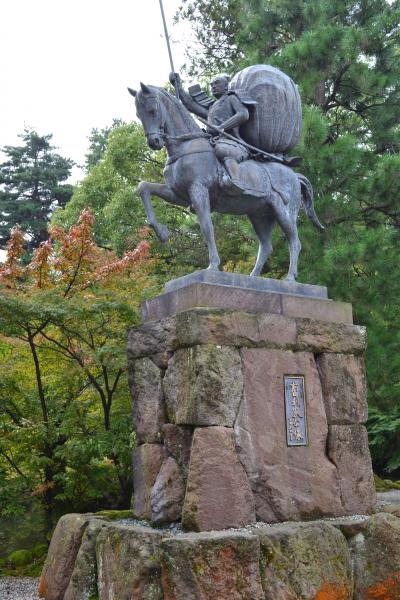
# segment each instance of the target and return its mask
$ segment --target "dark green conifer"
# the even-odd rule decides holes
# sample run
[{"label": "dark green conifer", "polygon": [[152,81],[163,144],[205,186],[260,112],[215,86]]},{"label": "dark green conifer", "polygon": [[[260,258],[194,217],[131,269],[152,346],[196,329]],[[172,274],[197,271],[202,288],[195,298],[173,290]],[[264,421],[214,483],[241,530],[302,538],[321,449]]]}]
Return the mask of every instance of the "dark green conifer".
[{"label": "dark green conifer", "polygon": [[70,175],[73,161],[65,158],[56,153],[50,143],[52,135],[41,136],[33,130],[26,129],[20,137],[24,143],[19,146],[7,146],[3,149],[6,159],[0,166],[0,247],[4,247],[12,228],[18,223],[29,236],[28,249],[33,249],[48,237],[47,228],[51,214],[56,207],[64,206],[72,194],[72,186],[64,183]]}]

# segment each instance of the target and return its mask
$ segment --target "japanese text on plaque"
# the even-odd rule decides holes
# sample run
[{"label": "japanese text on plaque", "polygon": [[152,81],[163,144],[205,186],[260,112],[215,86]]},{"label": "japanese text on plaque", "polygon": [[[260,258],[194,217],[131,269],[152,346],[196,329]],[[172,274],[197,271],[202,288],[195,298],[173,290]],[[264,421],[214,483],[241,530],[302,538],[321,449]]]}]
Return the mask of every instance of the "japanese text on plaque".
[{"label": "japanese text on plaque", "polygon": [[288,446],[304,446],[308,444],[305,398],[304,376],[284,376],[285,404],[286,420],[287,442]]}]

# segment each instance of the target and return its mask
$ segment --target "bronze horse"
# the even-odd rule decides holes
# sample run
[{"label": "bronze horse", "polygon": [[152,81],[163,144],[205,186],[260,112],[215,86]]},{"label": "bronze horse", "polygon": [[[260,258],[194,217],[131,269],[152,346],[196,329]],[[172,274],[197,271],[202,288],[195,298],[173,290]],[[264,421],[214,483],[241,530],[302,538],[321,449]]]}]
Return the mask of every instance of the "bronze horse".
[{"label": "bronze horse", "polygon": [[250,160],[240,164],[241,173],[249,178],[249,184],[258,189],[257,197],[247,194],[229,195],[224,191],[223,180],[225,169],[217,159],[209,135],[204,133],[178,99],[161,88],[141,84],[141,89],[137,91],[128,88],[130,93],[135,96],[136,112],[143,125],[148,144],[154,151],[166,147],[169,157],[164,172],[165,184],[141,182],[137,188],[143,202],[149,223],[161,241],[167,241],[169,234],[167,227],[157,221],[151,202],[151,196],[157,196],[172,204],[183,206],[191,206],[197,215],[201,229],[207,244],[209,256],[209,269],[219,269],[220,262],[210,211],[239,215],[247,215],[259,239],[259,248],[256,263],[250,275],[259,276],[272,250],[272,230],[277,221],[289,241],[290,263],[287,279],[295,281],[297,274],[298,258],[301,246],[297,230],[297,217],[302,204],[307,215],[319,229],[324,229],[314,211],[312,186],[306,177],[277,162],[261,162]]}]

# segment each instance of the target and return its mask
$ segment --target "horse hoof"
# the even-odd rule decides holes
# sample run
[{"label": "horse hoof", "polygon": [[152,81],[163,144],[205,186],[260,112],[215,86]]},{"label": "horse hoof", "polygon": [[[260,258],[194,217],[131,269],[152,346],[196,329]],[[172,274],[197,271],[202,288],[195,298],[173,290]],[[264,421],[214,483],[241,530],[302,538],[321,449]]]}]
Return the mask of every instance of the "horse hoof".
[{"label": "horse hoof", "polygon": [[160,241],[164,243],[167,242],[170,236],[170,233],[168,229],[165,225],[159,225],[155,230],[156,234]]},{"label": "horse hoof", "polygon": [[207,270],[212,270],[217,271],[221,270],[219,268],[219,265],[215,265],[211,264],[207,267]]},{"label": "horse hoof", "polygon": [[285,281],[292,282],[296,282],[296,280],[295,276],[292,275],[288,275],[285,279]]}]

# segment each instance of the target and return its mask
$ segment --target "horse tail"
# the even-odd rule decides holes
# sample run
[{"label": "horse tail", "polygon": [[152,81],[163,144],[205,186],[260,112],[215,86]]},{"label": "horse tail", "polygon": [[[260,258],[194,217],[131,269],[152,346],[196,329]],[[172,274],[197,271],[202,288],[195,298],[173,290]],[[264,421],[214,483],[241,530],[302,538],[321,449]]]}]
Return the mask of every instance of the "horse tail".
[{"label": "horse tail", "polygon": [[322,231],[326,229],[321,223],[318,218],[315,212],[313,200],[314,196],[312,186],[309,180],[303,175],[299,173],[296,173],[301,185],[302,196],[303,206],[307,216],[313,222],[316,227]]}]

